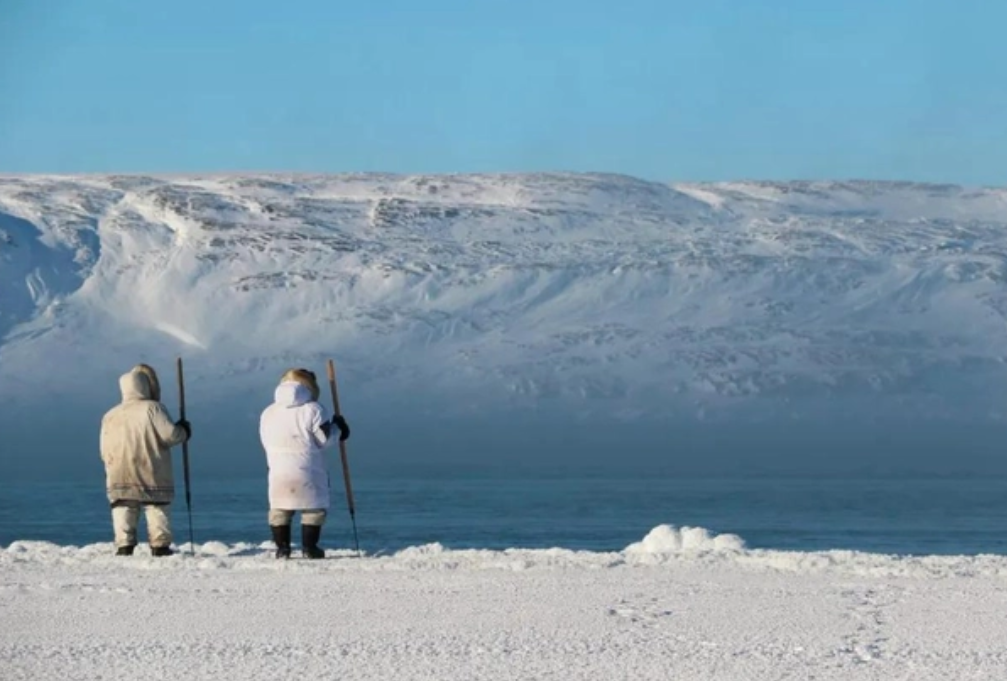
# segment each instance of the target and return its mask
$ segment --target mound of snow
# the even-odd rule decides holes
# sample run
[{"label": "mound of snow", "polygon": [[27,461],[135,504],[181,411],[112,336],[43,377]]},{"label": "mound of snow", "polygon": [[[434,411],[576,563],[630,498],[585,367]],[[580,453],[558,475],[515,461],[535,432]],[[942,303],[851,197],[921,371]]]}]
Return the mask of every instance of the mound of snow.
[{"label": "mound of snow", "polygon": [[745,550],[745,542],[735,534],[723,534],[712,536],[706,528],[685,526],[678,528],[664,523],[654,528],[640,541],[627,546],[623,552],[630,556],[649,555],[657,556],[687,552],[736,552]]}]

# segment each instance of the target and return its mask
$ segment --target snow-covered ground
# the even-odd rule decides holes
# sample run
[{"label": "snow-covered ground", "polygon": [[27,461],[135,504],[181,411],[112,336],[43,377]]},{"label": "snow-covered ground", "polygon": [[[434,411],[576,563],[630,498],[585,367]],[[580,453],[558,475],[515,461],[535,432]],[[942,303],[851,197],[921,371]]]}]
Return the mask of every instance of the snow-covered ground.
[{"label": "snow-covered ground", "polygon": [[451,551],[437,545],[413,547],[393,555],[357,558],[351,552],[330,550],[328,561],[274,561],[268,546],[200,544],[194,556],[114,558],[109,544],[67,547],[20,541],[0,550],[0,676],[6,681],[53,679],[325,679],[718,679],[954,680],[1007,678],[1007,557],[899,557],[846,552],[794,553],[748,549],[732,535],[711,536],[702,529],[659,526],[640,542],[614,554],[559,550]]}]

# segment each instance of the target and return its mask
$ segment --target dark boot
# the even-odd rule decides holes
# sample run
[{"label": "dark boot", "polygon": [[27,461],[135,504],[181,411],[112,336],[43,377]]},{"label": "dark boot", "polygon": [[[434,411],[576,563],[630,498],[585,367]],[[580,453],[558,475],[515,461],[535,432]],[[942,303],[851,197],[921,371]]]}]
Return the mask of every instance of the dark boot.
[{"label": "dark boot", "polygon": [[325,551],[317,546],[320,538],[321,529],[321,525],[308,525],[302,524],[302,551],[305,558],[316,559],[325,558]]},{"label": "dark boot", "polygon": [[131,545],[117,547],[115,555],[118,556],[132,556],[134,551],[135,546]]},{"label": "dark boot", "polygon": [[151,547],[152,556],[159,557],[165,557],[173,555],[174,551],[168,546],[160,546],[156,547]]},{"label": "dark boot", "polygon": [[273,540],[276,545],[275,559],[285,559],[290,558],[291,552],[291,529],[290,525],[282,525],[280,526],[270,526]]}]

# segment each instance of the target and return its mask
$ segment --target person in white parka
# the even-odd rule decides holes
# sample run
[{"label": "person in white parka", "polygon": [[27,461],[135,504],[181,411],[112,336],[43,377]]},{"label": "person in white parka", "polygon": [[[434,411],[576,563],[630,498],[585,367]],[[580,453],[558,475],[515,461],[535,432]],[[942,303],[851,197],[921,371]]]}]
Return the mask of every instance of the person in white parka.
[{"label": "person in white parka", "polygon": [[318,402],[319,390],[315,374],[305,369],[290,369],[284,374],[274,392],[274,402],[263,411],[260,418],[260,439],[266,454],[268,469],[269,523],[278,558],[290,558],[291,525],[295,512],[301,511],[302,547],[303,555],[308,558],[324,558],[324,551],[317,546],[330,503],[329,476],[325,450],[336,438],[330,437],[333,427],[339,428],[339,440],[346,440],[350,434],[349,426],[341,415],[336,415],[330,420],[326,419],[325,408]]}]

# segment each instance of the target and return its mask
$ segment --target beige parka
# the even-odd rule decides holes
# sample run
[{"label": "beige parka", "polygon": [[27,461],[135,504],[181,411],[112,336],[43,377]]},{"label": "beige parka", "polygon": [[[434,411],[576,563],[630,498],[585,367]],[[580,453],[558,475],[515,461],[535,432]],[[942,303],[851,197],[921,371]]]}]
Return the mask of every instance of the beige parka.
[{"label": "beige parka", "polygon": [[107,494],[110,502],[123,501],[136,501],[144,503],[170,503],[174,497],[173,469],[170,448],[183,442],[187,439],[186,430],[172,421],[166,408],[154,397],[156,393],[150,377],[143,369],[136,368],[118,379],[123,401],[104,415],[101,426],[100,439],[101,457],[105,465]]}]

